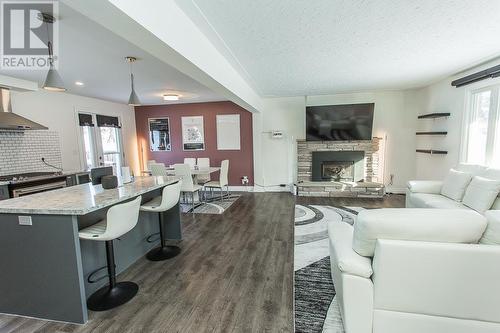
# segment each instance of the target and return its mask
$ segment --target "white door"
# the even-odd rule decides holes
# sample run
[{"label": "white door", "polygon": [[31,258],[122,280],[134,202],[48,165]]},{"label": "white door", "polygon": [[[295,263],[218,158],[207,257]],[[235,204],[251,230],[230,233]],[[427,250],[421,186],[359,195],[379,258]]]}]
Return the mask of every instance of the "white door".
[{"label": "white door", "polygon": [[[118,126],[119,118],[87,113],[79,113],[80,125],[82,163],[85,170],[89,170],[96,167],[105,167],[109,166],[113,167],[114,175],[121,176],[121,167],[125,165],[125,158],[123,150],[121,128]],[[109,119],[108,123],[104,123],[103,118]]]}]

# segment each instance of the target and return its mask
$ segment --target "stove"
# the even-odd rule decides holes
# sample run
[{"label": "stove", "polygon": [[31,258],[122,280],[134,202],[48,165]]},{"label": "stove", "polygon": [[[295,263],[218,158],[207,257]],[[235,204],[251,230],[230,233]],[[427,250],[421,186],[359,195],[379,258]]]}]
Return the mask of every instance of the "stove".
[{"label": "stove", "polygon": [[67,184],[66,177],[62,172],[34,172],[32,173],[26,173],[2,176],[0,176],[0,181],[9,182],[8,188],[9,188],[9,197],[17,197],[41,192],[66,187]]},{"label": "stove", "polygon": [[55,177],[60,177],[62,176],[62,172],[33,172],[31,173],[26,173],[16,174],[10,175],[0,176],[0,181],[6,181],[12,183],[10,184],[28,182],[40,180],[49,179]]}]

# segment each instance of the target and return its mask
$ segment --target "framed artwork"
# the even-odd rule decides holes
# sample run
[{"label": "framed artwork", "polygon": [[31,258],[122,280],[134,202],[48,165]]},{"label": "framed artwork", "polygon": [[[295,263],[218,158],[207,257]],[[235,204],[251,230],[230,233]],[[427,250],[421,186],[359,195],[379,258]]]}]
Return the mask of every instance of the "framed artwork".
[{"label": "framed artwork", "polygon": [[182,128],[183,150],[186,151],[205,150],[204,135],[204,131],[203,116],[190,116],[181,118]]},{"label": "framed artwork", "polygon": [[165,151],[171,151],[170,129],[169,122],[169,117],[163,118],[148,118],[149,132],[149,139],[150,149],[152,152]]},{"label": "framed artwork", "polygon": [[240,114],[229,114],[227,115],[216,115],[217,135],[217,150],[241,150],[240,125]]}]

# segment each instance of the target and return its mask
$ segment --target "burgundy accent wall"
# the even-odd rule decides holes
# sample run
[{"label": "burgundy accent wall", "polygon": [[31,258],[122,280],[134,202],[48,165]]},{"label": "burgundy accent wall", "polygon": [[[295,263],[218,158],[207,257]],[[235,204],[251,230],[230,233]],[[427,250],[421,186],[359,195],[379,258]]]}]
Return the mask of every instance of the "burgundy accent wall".
[{"label": "burgundy accent wall", "polygon": [[[182,163],[185,157],[209,157],[211,165],[220,166],[220,162],[225,159],[229,159],[229,185],[241,186],[241,176],[249,176],[249,185],[253,185],[254,180],[253,173],[253,147],[252,114],[234,103],[225,101],[223,102],[195,103],[166,105],[144,106],[135,107],[136,128],[141,169],[145,168],[146,160],[154,160],[170,165],[176,163]],[[216,114],[240,114],[240,120],[241,150],[237,151],[217,150]],[[205,151],[183,151],[182,140],[181,116],[204,116]],[[149,148],[149,139],[148,118],[156,118],[159,117],[169,117],[172,152],[151,152]],[[212,179],[218,180],[218,173],[212,173]]]}]

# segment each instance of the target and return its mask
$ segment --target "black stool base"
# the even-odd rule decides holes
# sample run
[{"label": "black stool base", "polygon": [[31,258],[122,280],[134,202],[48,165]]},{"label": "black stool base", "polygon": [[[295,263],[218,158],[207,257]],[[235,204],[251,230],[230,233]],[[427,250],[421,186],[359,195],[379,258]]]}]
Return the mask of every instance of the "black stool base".
[{"label": "black stool base", "polygon": [[160,261],[169,259],[174,257],[178,255],[181,251],[180,247],[174,246],[165,246],[163,247],[158,247],[153,249],[147,253],[146,258],[151,261]]},{"label": "black stool base", "polygon": [[114,287],[110,289],[108,285],[98,290],[89,297],[87,301],[87,306],[89,310],[96,311],[106,311],[126,303],[134,297],[137,293],[139,288],[138,285],[132,282],[118,282]]}]

